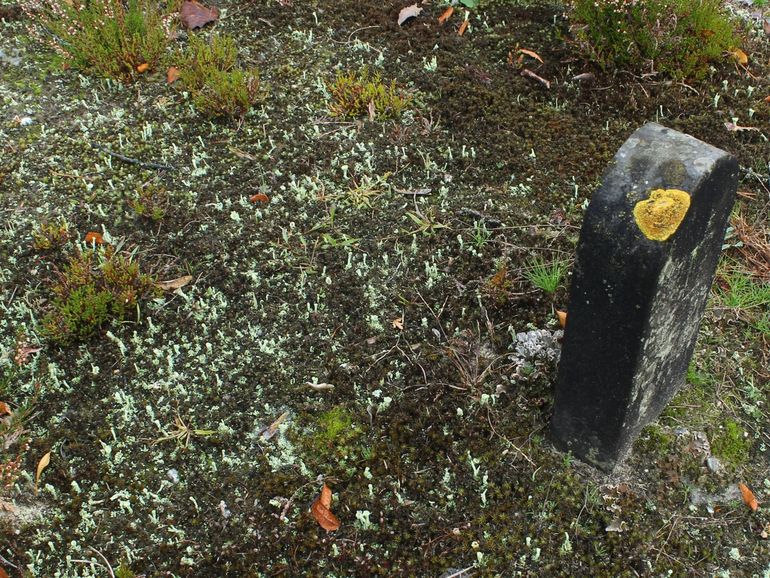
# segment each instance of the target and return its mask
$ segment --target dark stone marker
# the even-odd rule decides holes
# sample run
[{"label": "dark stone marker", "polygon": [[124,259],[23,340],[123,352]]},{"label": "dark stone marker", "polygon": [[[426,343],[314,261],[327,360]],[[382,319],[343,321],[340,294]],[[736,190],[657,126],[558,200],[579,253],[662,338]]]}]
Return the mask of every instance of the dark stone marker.
[{"label": "dark stone marker", "polygon": [[722,245],[727,221],[736,195],[738,162],[725,152],[679,132],[651,123],[637,130],[621,147],[589,204],[582,227],[571,289],[567,321],[556,387],[551,436],[557,446],[608,472],[626,456],[641,429],[656,419],[684,381]]}]

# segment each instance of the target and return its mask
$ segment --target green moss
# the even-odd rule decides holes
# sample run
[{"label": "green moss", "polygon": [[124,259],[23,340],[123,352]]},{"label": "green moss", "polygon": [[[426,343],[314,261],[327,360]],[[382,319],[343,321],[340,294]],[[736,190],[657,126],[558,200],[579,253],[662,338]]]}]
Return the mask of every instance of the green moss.
[{"label": "green moss", "polygon": [[670,451],[675,440],[675,436],[665,431],[657,424],[653,424],[644,429],[635,445],[639,449],[658,458],[666,456]]},{"label": "green moss", "polygon": [[318,425],[319,426],[318,435],[323,442],[332,443],[342,434],[350,433],[350,429],[353,424],[353,420],[351,415],[344,407],[336,407],[319,416]]},{"label": "green moss", "polygon": [[739,466],[745,463],[748,459],[751,446],[751,441],[745,434],[745,430],[735,420],[727,418],[723,423],[721,427],[712,433],[710,442],[712,453],[718,457],[734,466]]}]

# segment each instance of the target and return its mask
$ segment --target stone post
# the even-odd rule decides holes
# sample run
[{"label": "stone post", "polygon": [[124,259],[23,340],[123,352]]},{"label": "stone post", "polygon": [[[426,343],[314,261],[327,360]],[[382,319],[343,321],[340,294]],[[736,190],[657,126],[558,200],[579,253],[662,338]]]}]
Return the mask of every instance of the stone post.
[{"label": "stone post", "polygon": [[726,225],[736,195],[738,162],[725,152],[679,132],[650,122],[632,134],[619,150],[589,204],[582,227],[568,305],[568,315],[557,379],[551,437],[557,446],[606,471],[611,471],[626,455],[643,427],[656,419],[684,381],[723,242]]}]

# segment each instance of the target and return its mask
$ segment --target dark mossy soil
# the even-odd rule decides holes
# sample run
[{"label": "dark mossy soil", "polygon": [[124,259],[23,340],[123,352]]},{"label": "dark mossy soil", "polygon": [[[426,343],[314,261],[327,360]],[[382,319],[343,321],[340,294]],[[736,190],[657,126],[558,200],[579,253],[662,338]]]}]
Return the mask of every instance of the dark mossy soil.
[{"label": "dark mossy soil", "polygon": [[[532,360],[527,370],[516,372],[516,334],[536,329],[559,330],[553,311],[568,308],[566,288],[548,296],[524,280],[526,259],[571,257],[586,202],[619,145],[644,122],[656,121],[734,153],[741,163],[739,211],[761,230],[767,230],[770,115],[770,53],[767,36],[747,36],[748,71],[724,61],[703,81],[687,83],[598,69],[582,60],[559,5],[491,5],[472,14],[470,30],[458,36],[459,16],[440,26],[441,6],[427,4],[420,17],[399,28],[395,20],[404,3],[352,0],[281,3],[260,1],[223,3],[218,30],[237,37],[245,63],[258,66],[269,96],[240,122],[203,119],[158,70],[125,87],[63,69],[28,37],[20,13],[1,24],[0,49],[20,63],[0,59],[0,281],[0,345],[9,356],[20,332],[44,347],[11,385],[9,403],[20,404],[40,385],[23,478],[4,495],[18,511],[1,519],[0,566],[13,576],[108,576],[105,561],[147,576],[431,576],[467,569],[465,576],[769,576],[768,508],[752,512],[733,493],[710,509],[692,500],[694,490],[721,495],[742,480],[765,502],[770,494],[767,339],[714,301],[707,314],[691,373],[710,377],[688,384],[618,472],[606,477],[553,450],[546,437],[552,399],[553,361]],[[140,321],[111,326],[83,345],[60,347],[43,340],[37,323],[49,303],[52,274],[74,241],[57,253],[35,252],[30,239],[39,222],[65,218],[76,238],[97,230],[136,253],[144,268],[165,279],[192,274],[192,283],[142,307]],[[366,65],[405,86],[414,97],[412,110],[396,122],[341,122],[328,116],[324,81]],[[728,419],[738,420],[750,442],[722,474],[711,473],[687,437],[702,430],[714,440]],[[167,214],[157,222],[137,217],[126,202],[148,183],[168,190]],[[339,531],[326,533],[308,512],[324,481],[332,488]],[[537,51],[544,64],[528,58],[523,64],[552,83],[549,89],[519,73],[517,47]],[[160,439],[173,431],[175,418],[214,435],[193,432],[187,443]],[[107,155],[93,144],[141,161],[170,164],[174,170],[150,170]],[[35,496],[33,473],[40,456],[53,452]],[[263,430],[284,415],[273,438]],[[726,122],[760,129],[730,132]],[[249,201],[259,191],[269,196],[268,204]],[[422,232],[410,213],[428,223]],[[572,80],[589,71],[594,80]]]}]

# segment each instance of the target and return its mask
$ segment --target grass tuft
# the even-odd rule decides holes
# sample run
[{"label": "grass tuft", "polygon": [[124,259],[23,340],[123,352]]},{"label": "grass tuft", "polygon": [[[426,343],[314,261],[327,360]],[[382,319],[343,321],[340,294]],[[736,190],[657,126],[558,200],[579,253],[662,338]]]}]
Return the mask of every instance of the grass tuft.
[{"label": "grass tuft", "polygon": [[555,293],[557,289],[561,286],[568,269],[569,261],[565,259],[555,259],[549,263],[539,256],[528,260],[525,264],[524,276],[532,285],[550,294]]}]

